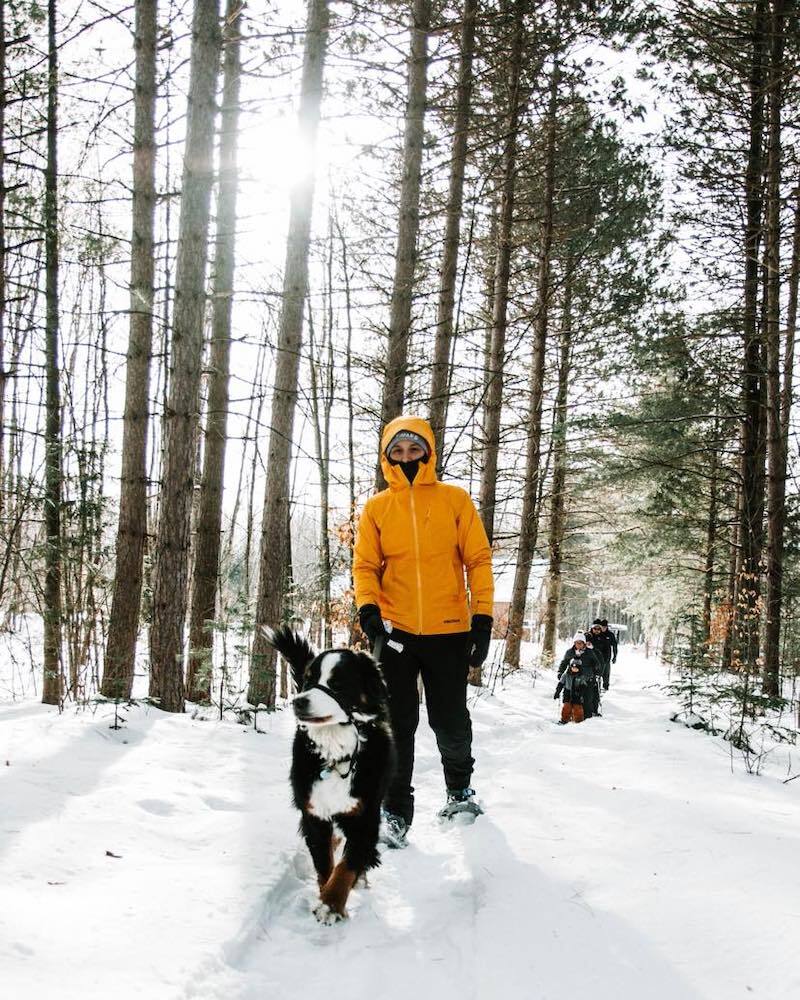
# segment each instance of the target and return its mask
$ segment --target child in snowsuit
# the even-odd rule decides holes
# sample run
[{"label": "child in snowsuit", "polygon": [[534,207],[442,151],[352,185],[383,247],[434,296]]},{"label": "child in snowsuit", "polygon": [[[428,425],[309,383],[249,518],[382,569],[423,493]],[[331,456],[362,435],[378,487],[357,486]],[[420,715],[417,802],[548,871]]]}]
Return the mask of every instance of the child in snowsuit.
[{"label": "child in snowsuit", "polygon": [[570,721],[582,722],[585,716],[584,707],[585,702],[595,684],[595,673],[600,667],[596,656],[592,650],[588,649],[583,633],[576,633],[572,645],[565,653],[559,666],[559,683],[553,696],[556,701],[563,690],[563,700],[560,723],[565,724]]}]

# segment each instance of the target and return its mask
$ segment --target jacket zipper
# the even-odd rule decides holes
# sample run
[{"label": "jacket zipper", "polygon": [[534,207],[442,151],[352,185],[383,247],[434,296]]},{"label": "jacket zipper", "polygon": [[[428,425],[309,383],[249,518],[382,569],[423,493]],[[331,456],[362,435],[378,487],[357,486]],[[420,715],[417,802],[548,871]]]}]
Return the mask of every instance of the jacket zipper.
[{"label": "jacket zipper", "polygon": [[416,517],[416,512],[413,489],[413,482],[409,487],[413,533],[414,541],[417,584],[418,624],[418,634],[423,634],[422,621],[422,585],[418,531]]}]

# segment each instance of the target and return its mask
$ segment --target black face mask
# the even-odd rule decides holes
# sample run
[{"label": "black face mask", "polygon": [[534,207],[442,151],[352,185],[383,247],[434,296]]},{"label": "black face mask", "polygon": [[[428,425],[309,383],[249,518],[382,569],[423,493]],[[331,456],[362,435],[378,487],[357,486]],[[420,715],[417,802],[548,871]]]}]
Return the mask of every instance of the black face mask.
[{"label": "black face mask", "polygon": [[419,470],[420,459],[416,459],[411,461],[396,463],[399,465],[410,484],[412,484]]},{"label": "black face mask", "polygon": [[412,485],[418,472],[420,463],[427,464],[429,460],[430,456],[427,454],[420,458],[405,462],[399,462],[387,457],[390,465],[395,466],[399,466],[408,480]]}]

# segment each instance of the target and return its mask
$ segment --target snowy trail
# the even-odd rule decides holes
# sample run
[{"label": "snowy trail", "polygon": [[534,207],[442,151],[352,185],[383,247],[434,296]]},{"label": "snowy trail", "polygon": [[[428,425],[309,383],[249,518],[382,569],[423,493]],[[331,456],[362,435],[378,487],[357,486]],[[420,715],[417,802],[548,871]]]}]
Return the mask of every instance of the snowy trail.
[{"label": "snowy trail", "polygon": [[151,1000],[289,1000],[331,988],[353,1000],[380,995],[388,1000],[509,997],[566,1000],[580,992],[599,1000],[645,996],[657,1000],[728,1000],[759,995],[777,1000],[800,997],[800,970],[795,941],[799,915],[800,785],[731,769],[727,744],[669,723],[670,701],[649,685],[664,678],[656,664],[623,653],[600,719],[558,728],[551,675],[519,677],[473,706],[477,787],[489,812],[472,827],[441,827],[433,817],[442,797],[439,761],[427,726],[421,725],[416,770],[417,816],[408,850],[384,854],[384,863],[351,898],[349,923],[320,928],[309,914],[316,884],[288,802],[286,775],[292,724],[287,712],[264,721],[272,731],[264,737],[232,726],[136,711],[122,733],[108,731],[108,720],[79,715],[58,719],[46,708],[0,707],[2,775],[0,959],[4,997],[147,997]]}]

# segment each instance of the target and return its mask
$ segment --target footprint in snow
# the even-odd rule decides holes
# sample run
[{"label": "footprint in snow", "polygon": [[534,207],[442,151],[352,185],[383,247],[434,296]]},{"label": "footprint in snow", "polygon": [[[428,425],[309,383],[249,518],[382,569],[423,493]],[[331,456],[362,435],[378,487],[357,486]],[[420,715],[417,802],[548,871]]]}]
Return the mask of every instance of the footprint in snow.
[{"label": "footprint in snow", "polygon": [[244,807],[241,803],[214,796],[203,796],[202,800],[210,809],[220,811],[243,811]]},{"label": "footprint in snow", "polygon": [[166,816],[172,815],[177,810],[173,804],[163,800],[153,799],[145,799],[137,801],[137,805],[145,811],[155,815]]}]

